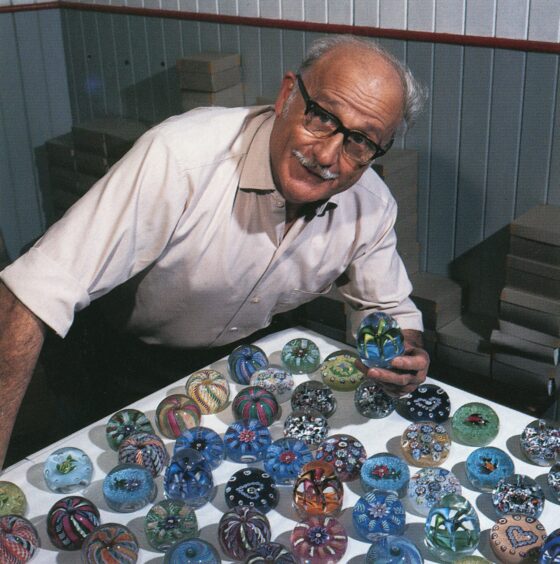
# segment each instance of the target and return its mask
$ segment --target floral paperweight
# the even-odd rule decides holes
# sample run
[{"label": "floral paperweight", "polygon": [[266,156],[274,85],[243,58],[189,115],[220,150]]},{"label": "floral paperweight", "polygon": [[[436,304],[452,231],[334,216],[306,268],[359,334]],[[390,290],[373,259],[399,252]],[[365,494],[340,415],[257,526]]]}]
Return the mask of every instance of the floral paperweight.
[{"label": "floral paperweight", "polygon": [[460,495],[462,491],[460,482],[452,472],[443,468],[423,468],[411,476],[407,490],[407,497],[410,504],[414,511],[420,515],[427,516],[430,510],[435,504],[439,503],[444,496],[451,493]]},{"label": "floral paperweight", "polygon": [[236,347],[230,354],[228,358],[228,364],[230,376],[234,382],[244,385],[249,384],[251,376],[258,370],[264,369],[269,366],[269,360],[263,350],[257,346],[252,344],[247,344]]},{"label": "floral paperweight", "polygon": [[244,564],[264,564],[268,563],[281,564],[299,564],[292,553],[283,545],[276,542],[268,542],[261,545],[248,553]]},{"label": "floral paperweight", "polygon": [[500,480],[508,477],[514,474],[514,465],[513,461],[509,455],[501,449],[494,447],[480,447],[469,454],[466,463],[466,473],[467,477],[473,486],[478,489],[489,492],[493,491]]},{"label": "floral paperweight", "polygon": [[337,402],[332,390],[324,383],[314,380],[308,380],[298,385],[293,392],[291,398],[291,405],[293,411],[308,409],[308,408],[317,410],[324,416],[328,418],[334,414],[337,406]]},{"label": "floral paperweight", "polygon": [[40,540],[37,531],[31,522],[25,518],[17,515],[9,514],[0,516],[0,561],[12,564],[22,564],[28,562],[32,558],[39,548],[40,544]]},{"label": "floral paperweight", "polygon": [[348,545],[348,537],[342,524],[335,517],[320,515],[315,515],[297,523],[292,532],[290,540],[292,552],[296,555],[300,563],[313,564],[335,564],[342,561]]},{"label": "floral paperweight", "polygon": [[404,507],[395,492],[380,489],[368,492],[357,501],[352,512],[352,519],[356,531],[361,538],[372,543],[379,535],[400,535],[405,531],[406,515]]},{"label": "floral paperweight", "polygon": [[153,501],[157,493],[157,487],[150,471],[145,467],[135,464],[120,464],[113,468],[104,479],[102,489],[104,498],[109,508],[117,512],[125,513],[137,511]]},{"label": "floral paperweight", "polygon": [[245,506],[257,509],[263,513],[265,513],[277,506],[279,498],[278,489],[273,479],[269,474],[258,468],[254,468],[250,467],[239,470],[232,475],[226,484],[225,491],[225,500],[227,505],[231,508]]},{"label": "floral paperweight", "polygon": [[539,418],[526,426],[521,435],[520,440],[521,449],[527,458],[532,462],[540,466],[550,466],[554,464],[560,456],[560,427],[552,423]]},{"label": "floral paperweight", "polygon": [[520,564],[524,562],[535,561],[546,538],[546,533],[543,525],[536,519],[523,515],[509,515],[504,517],[499,518],[490,531],[490,546],[496,557],[499,561],[509,564]]},{"label": "floral paperweight", "polygon": [[133,433],[140,432],[155,433],[152,425],[144,413],[138,410],[128,408],[119,411],[112,415],[106,426],[106,439],[111,449],[117,451],[120,444],[124,438]]},{"label": "floral paperweight", "polygon": [[46,518],[48,535],[54,546],[60,549],[70,551],[80,549],[86,536],[100,525],[100,515],[96,506],[89,500],[80,496],[68,496],[58,500],[51,508]]},{"label": "floral paperweight", "polygon": [[324,360],[320,367],[320,371],[323,382],[334,390],[343,391],[350,391],[355,390],[363,379],[364,375],[355,365],[356,360],[359,358],[357,354],[351,351],[345,351],[341,350],[331,354]]},{"label": "floral paperweight", "polygon": [[264,463],[264,470],[269,473],[278,485],[284,485],[293,484],[303,466],[314,459],[309,448],[302,440],[291,438],[282,438],[275,441],[266,448]]},{"label": "floral paperweight", "polygon": [[280,407],[273,393],[270,392],[259,386],[247,386],[237,393],[232,402],[232,413],[236,419],[258,419],[264,426],[269,426],[280,417]]},{"label": "floral paperweight", "polygon": [[363,319],[358,329],[356,338],[358,353],[363,364],[370,367],[388,368],[392,360],[396,357],[404,354],[404,338],[396,320],[389,315],[381,312],[377,312],[368,315]]},{"label": "floral paperweight", "polygon": [[472,554],[478,546],[480,539],[480,522],[475,510],[467,499],[457,494],[448,494],[432,507],[427,517],[424,529],[426,545],[433,555],[445,562],[454,562],[457,558]]},{"label": "floral paperweight", "polygon": [[548,473],[547,477],[547,481],[553,495],[556,500],[560,503],[560,461],[551,467]]},{"label": "floral paperweight", "polygon": [[295,482],[293,490],[293,505],[300,516],[313,515],[338,515],[342,508],[344,496],[344,489],[341,480],[337,477],[333,466],[328,463],[316,460],[305,464]]},{"label": "floral paperweight", "polygon": [[365,378],[359,385],[355,392],[354,399],[354,404],[358,412],[365,417],[372,419],[377,419],[386,417],[392,413],[395,409],[395,400],[388,395],[372,378]]},{"label": "floral paperweight", "polygon": [[211,467],[201,453],[193,449],[183,448],[175,452],[165,472],[164,479],[164,490],[166,498],[183,501],[195,509],[203,506],[209,501],[213,494],[214,482]]},{"label": "floral paperweight", "polygon": [[422,467],[431,467],[441,465],[448,457],[451,444],[447,431],[443,425],[432,422],[420,422],[409,425],[404,432],[401,439],[401,446],[404,457],[407,462],[412,465]]},{"label": "floral paperweight", "polygon": [[414,543],[402,536],[388,535],[377,537],[372,543],[366,555],[365,564],[423,564],[423,557]]},{"label": "floral paperweight", "polygon": [[318,347],[312,340],[305,338],[295,338],[286,343],[282,349],[281,354],[282,364],[293,374],[309,374],[317,370],[320,364],[320,352]]},{"label": "floral paperweight", "polygon": [[198,536],[198,525],[196,515],[193,509],[181,500],[168,500],[161,501],[153,506],[148,512],[144,520],[144,533],[151,547],[159,551],[165,551],[178,542]]},{"label": "floral paperweight", "polygon": [[497,436],[499,429],[499,418],[495,411],[488,405],[476,402],[472,402],[463,405],[456,410],[452,418],[452,432],[454,440],[466,445],[479,447],[487,445]]},{"label": "floral paperweight", "polygon": [[213,545],[201,539],[189,539],[178,543],[171,548],[165,555],[163,564],[221,564],[221,559],[217,550]]},{"label": "floral paperweight", "polygon": [[543,545],[541,548],[538,560],[538,564],[558,564],[560,561],[560,527],[552,532],[547,536]]},{"label": "floral paperweight", "polygon": [[75,492],[88,486],[91,482],[93,471],[93,465],[91,459],[83,450],[73,447],[64,447],[54,451],[50,454],[45,462],[43,469],[43,475],[47,486],[52,492],[64,494]]},{"label": "floral paperweight", "polygon": [[271,365],[267,368],[256,371],[251,377],[250,382],[250,386],[258,386],[263,388],[274,395],[278,402],[282,403],[289,400],[294,387],[294,380],[291,373],[278,366]]},{"label": "floral paperweight", "polygon": [[397,400],[396,407],[397,412],[403,417],[413,422],[426,421],[441,423],[445,421],[449,418],[450,410],[450,400],[448,395],[443,388],[432,384],[422,384],[413,392],[402,397]]},{"label": "floral paperweight", "polygon": [[229,385],[226,377],[216,370],[210,369],[203,369],[195,372],[188,378],[185,387],[186,395],[195,401],[199,408],[202,414],[212,414],[220,412],[227,406],[230,392]]},{"label": "floral paperweight", "polygon": [[233,560],[244,560],[249,552],[264,544],[269,542],[271,537],[271,531],[269,522],[266,516],[260,510],[245,506],[235,507],[222,515],[218,525],[218,539],[223,552]]},{"label": "floral paperweight", "polygon": [[6,515],[15,515],[24,516],[27,508],[27,501],[24,492],[14,483],[7,481],[0,481],[0,517]]},{"label": "floral paperweight", "polygon": [[271,434],[268,428],[257,419],[243,419],[234,422],[228,427],[224,435],[224,440],[225,450],[227,458],[236,462],[247,463],[253,463],[261,460],[266,456],[267,449],[272,442]]},{"label": "floral paperweight", "polygon": [[347,482],[352,481],[358,478],[363,465],[367,457],[366,451],[362,443],[353,436],[344,434],[335,434],[324,440],[319,446],[315,455],[316,459],[332,464],[337,475],[342,482]]},{"label": "floral paperweight", "polygon": [[183,394],[173,394],[161,400],[156,409],[156,418],[157,426],[161,434],[170,439],[175,439],[179,437],[184,430],[194,427],[199,426],[201,418],[201,412],[199,407],[195,401],[189,397]]},{"label": "floral paperweight", "polygon": [[327,436],[329,432],[329,426],[326,418],[316,410],[308,409],[294,411],[286,417],[284,424],[284,436],[299,439],[303,441],[312,449],[317,448]]},{"label": "floral paperweight", "polygon": [[175,442],[174,450],[174,454],[179,450],[183,448],[191,448],[199,452],[205,459],[213,470],[221,464],[225,457],[225,447],[223,439],[212,429],[201,426],[197,426],[182,432]]},{"label": "floral paperweight", "polygon": [[107,564],[111,563],[128,564],[133,564],[137,562],[140,547],[137,539],[133,532],[127,527],[121,524],[115,523],[107,523],[99,526],[86,537],[82,546],[82,559],[85,564]]},{"label": "floral paperweight", "polygon": [[512,476],[500,480],[497,485],[492,494],[492,501],[495,509],[499,516],[504,516],[510,514],[520,514],[529,516],[537,519],[543,511],[545,499],[544,493],[536,481],[528,476],[520,474],[513,474]]},{"label": "floral paperweight", "polygon": [[120,444],[118,454],[120,464],[130,463],[138,464],[148,469],[154,478],[158,476],[167,464],[169,459],[168,453],[162,440],[157,435],[141,432],[127,436]]},{"label": "floral paperweight", "polygon": [[362,487],[366,492],[374,489],[391,490],[402,496],[406,488],[410,478],[410,471],[407,465],[402,459],[395,455],[388,453],[379,453],[370,457],[366,460],[361,468],[360,477]]}]

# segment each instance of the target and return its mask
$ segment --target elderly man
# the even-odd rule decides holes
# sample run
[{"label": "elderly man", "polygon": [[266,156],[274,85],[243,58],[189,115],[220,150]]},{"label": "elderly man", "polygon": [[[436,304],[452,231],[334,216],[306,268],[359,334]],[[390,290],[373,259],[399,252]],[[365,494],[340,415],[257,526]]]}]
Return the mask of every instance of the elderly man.
[{"label": "elderly man", "polygon": [[47,326],[63,337],[72,325],[74,314],[113,289],[110,310],[119,324],[147,346],[189,350],[222,346],[239,340],[268,325],[275,314],[287,311],[328,291],[334,282],[352,309],[354,327],[370,311],[384,311],[396,317],[404,331],[407,354],[393,361],[392,370],[371,369],[366,372],[394,395],[409,392],[425,379],[429,361],[421,343],[421,317],[409,298],[411,287],[395,246],[396,205],[388,189],[369,166],[390,148],[397,129],[415,116],[422,94],[408,70],[376,44],[345,36],[333,36],[314,43],[298,74],[286,73],[274,108],[204,108],[171,118],[145,134],[119,163],[60,220],[32,249],[2,273],[0,327],[0,379],[2,394],[0,425],[0,462],[3,458],[12,425],[41,348]]}]

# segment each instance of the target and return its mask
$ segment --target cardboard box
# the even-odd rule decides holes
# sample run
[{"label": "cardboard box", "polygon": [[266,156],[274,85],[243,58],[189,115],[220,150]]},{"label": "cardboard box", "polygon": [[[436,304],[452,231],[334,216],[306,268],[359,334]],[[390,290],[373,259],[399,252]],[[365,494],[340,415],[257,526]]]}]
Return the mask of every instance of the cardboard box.
[{"label": "cardboard box", "polygon": [[80,196],[84,194],[98,181],[98,177],[84,174],[79,172],[57,167],[52,167],[49,169],[50,183],[53,190],[61,190],[79,195]]},{"label": "cardboard box", "polygon": [[243,84],[240,83],[234,86],[218,92],[198,92],[186,90],[182,90],[182,108],[184,112],[199,107],[215,106],[232,107],[244,106],[244,91]]},{"label": "cardboard box", "polygon": [[235,85],[241,82],[241,67],[233,67],[223,71],[211,74],[191,72],[181,72],[179,75],[180,88],[184,90],[189,90],[209,92],[215,92],[220,91]]},{"label": "cardboard box", "polygon": [[212,74],[220,72],[233,67],[239,67],[241,63],[240,55],[237,53],[203,52],[204,53],[194,54],[177,60],[177,69],[178,73],[201,73]]},{"label": "cardboard box", "polygon": [[516,256],[554,265],[560,265],[560,246],[545,243],[512,235],[510,238],[510,254]]},{"label": "cardboard box", "polygon": [[105,175],[106,173],[116,160],[105,156],[93,153],[77,150],[75,155],[76,167],[79,172],[99,177],[99,178]]},{"label": "cardboard box", "polygon": [[500,319],[517,324],[526,328],[557,337],[560,336],[560,315],[558,315],[530,308],[506,301],[500,301]]},{"label": "cardboard box", "polygon": [[508,286],[504,286],[500,295],[500,300],[521,306],[525,308],[531,309],[556,316],[560,316],[560,301],[540,294]]},{"label": "cardboard box", "polygon": [[546,205],[542,204],[535,207],[513,221],[510,225],[510,233],[515,236],[533,240],[552,245],[560,246],[560,206]]},{"label": "cardboard box", "polygon": [[76,170],[75,154],[75,150],[71,132],[46,141],[47,158],[50,165],[54,165],[70,169],[71,170]]},{"label": "cardboard box", "polygon": [[490,354],[491,350],[490,339],[492,331],[496,324],[496,319],[492,317],[466,313],[439,329],[437,333],[438,342],[453,348],[469,352],[481,354]]},{"label": "cardboard box", "polygon": [[555,299],[560,299],[560,267],[545,263],[511,255],[508,255],[506,262],[506,284],[510,286],[531,292],[540,294]]}]

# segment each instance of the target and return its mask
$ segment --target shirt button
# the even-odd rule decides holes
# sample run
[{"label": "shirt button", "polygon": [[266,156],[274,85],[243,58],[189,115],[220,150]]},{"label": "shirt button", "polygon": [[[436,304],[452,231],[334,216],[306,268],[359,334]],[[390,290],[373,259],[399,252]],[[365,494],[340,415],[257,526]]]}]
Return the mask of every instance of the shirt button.
[{"label": "shirt button", "polygon": [[284,202],[280,201],[278,201],[275,203],[276,207],[280,208],[284,208],[285,205]]},{"label": "shirt button", "polygon": [[236,327],[232,327],[228,330],[231,332],[235,332],[238,331],[238,328]]},{"label": "shirt button", "polygon": [[258,297],[254,297],[250,300],[252,304],[253,303],[256,304],[260,302],[260,298]]}]

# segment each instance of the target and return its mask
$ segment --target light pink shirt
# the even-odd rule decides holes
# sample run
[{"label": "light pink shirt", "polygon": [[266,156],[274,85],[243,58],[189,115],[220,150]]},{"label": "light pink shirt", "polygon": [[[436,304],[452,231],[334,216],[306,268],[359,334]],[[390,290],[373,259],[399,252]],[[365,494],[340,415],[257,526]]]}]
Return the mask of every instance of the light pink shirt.
[{"label": "light pink shirt", "polygon": [[216,346],[237,340],[269,324],[273,315],[293,308],[327,292],[334,282],[354,311],[354,326],[371,310],[382,310],[395,316],[402,328],[422,329],[420,314],[408,297],[412,288],[395,247],[396,204],[387,187],[370,168],[354,186],[330,199],[307,218],[299,218],[284,238],[285,201],[273,184],[269,161],[269,141],[274,115],[269,107],[249,108],[203,108],[170,119],[144,134],[130,152],[24,255],[0,274],[4,282],[36,315],[63,337],[73,322],[74,313],[122,283],[128,282],[115,292],[114,302],[127,311],[126,328],[148,343],[185,347]]}]

